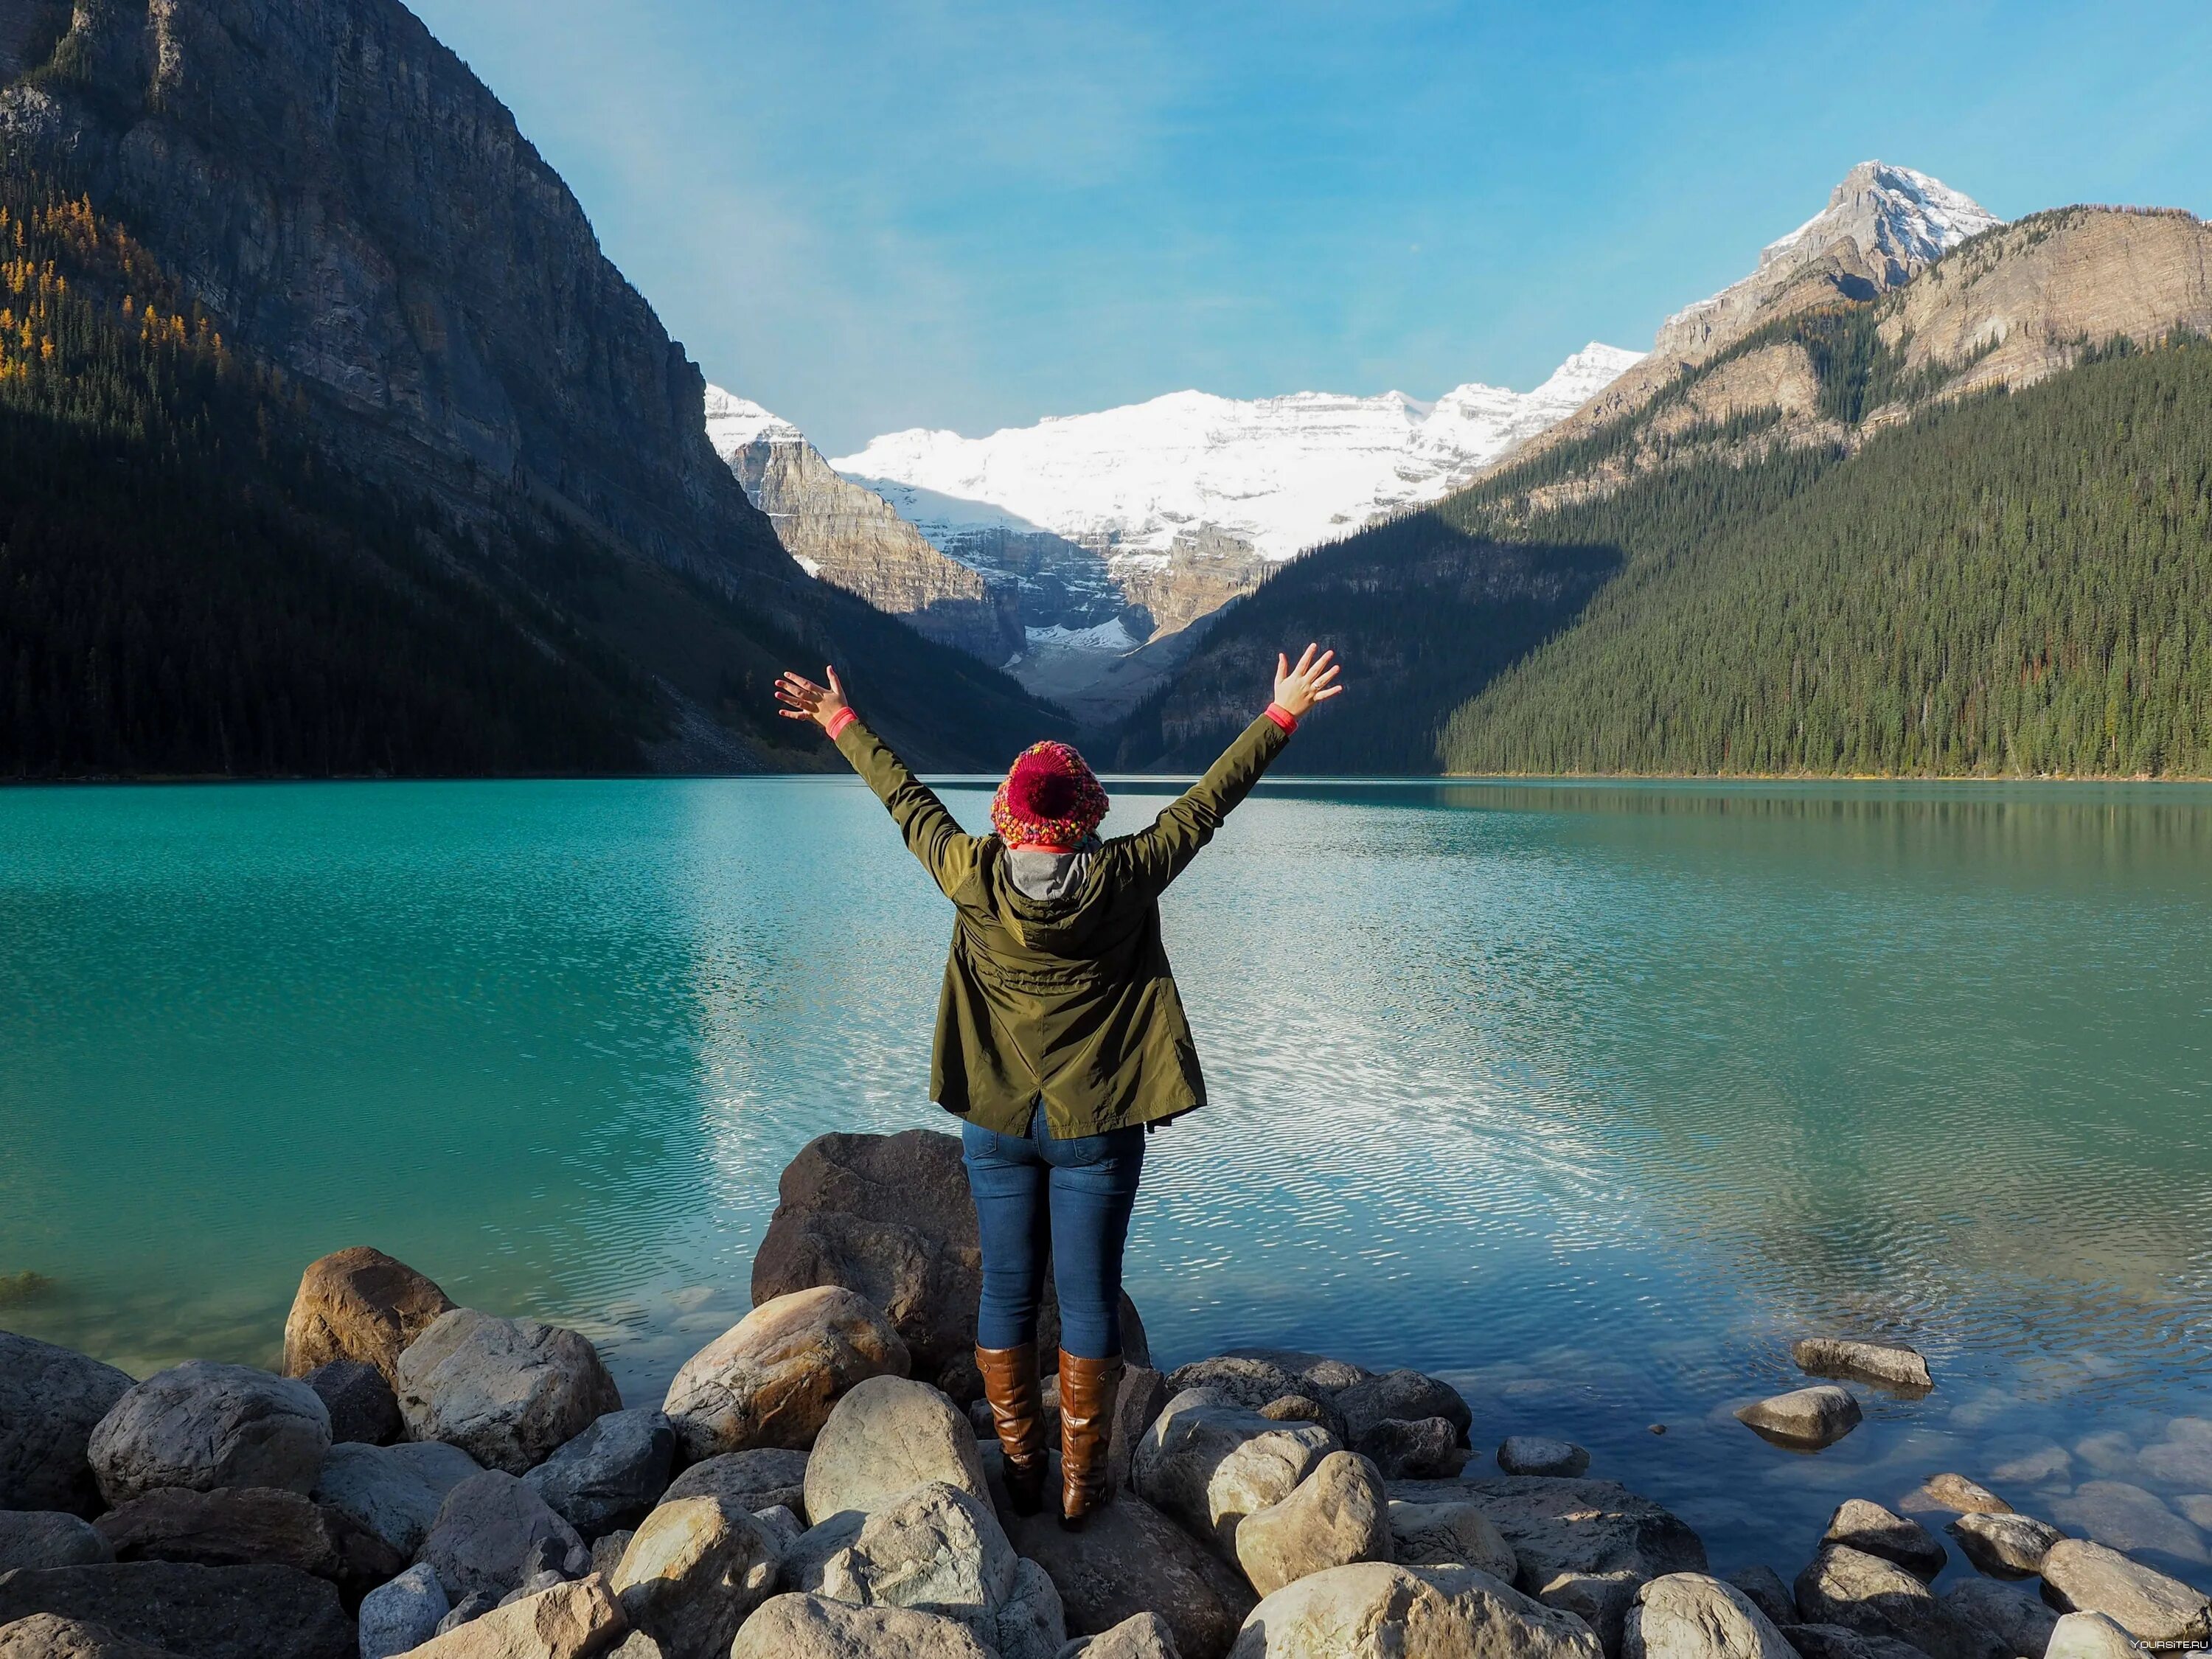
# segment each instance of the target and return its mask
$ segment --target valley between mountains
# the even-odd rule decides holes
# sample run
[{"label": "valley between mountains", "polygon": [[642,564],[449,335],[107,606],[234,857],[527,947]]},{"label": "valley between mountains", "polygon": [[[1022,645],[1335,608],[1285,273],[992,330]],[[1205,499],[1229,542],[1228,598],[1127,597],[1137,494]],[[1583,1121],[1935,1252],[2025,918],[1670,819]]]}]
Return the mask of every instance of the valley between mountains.
[{"label": "valley between mountains", "polygon": [[769,713],[769,678],[789,661],[839,660],[889,735],[925,767],[992,769],[1035,737],[1070,734],[1117,768],[1194,769],[1243,721],[1276,650],[1323,636],[1344,652],[1358,690],[1315,719],[1285,763],[1310,772],[2212,775],[2212,228],[2185,212],[2069,205],[2006,224],[1955,188],[1903,166],[1863,163],[1738,283],[1670,316],[1647,353],[1592,343],[1525,393],[1464,380],[1432,398],[1308,391],[1241,402],[1193,390],[984,435],[896,431],[834,459],[738,388],[713,386],[599,247],[580,205],[491,92],[395,0],[143,0],[137,4],[0,7],[0,777],[400,775],[807,769],[825,757]]}]

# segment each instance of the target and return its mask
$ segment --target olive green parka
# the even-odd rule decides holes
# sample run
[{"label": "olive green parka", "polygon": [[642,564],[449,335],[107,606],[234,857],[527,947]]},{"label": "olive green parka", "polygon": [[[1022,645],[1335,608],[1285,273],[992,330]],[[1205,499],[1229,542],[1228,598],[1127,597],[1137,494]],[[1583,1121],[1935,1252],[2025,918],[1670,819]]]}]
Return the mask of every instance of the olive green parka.
[{"label": "olive green parka", "polygon": [[947,1109],[1000,1133],[1024,1134],[1041,1100],[1053,1138],[1073,1138],[1166,1119],[1205,1103],[1200,1062],[1162,939],[1158,900],[1289,742],[1289,732],[1264,714],[1240,734],[1202,779],[1139,832],[1103,842],[1078,889],[1060,900],[1034,901],[1013,886],[1003,842],[964,833],[942,803],[860,720],[848,721],[836,737],[836,746],[889,809],[908,847],[955,907],[955,925],[936,1018],[931,1097]]}]

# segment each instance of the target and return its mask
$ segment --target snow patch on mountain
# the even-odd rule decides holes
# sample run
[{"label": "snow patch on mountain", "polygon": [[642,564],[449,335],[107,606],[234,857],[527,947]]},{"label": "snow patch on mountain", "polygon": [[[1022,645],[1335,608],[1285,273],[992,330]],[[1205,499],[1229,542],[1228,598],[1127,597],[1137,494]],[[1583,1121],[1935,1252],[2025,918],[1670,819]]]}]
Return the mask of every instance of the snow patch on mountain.
[{"label": "snow patch on mountain", "polygon": [[726,464],[733,464],[739,451],[757,441],[773,444],[797,444],[807,441],[798,427],[754,402],[709,383],[705,389],[705,426],[711,444]]},{"label": "snow patch on mountain", "polygon": [[1240,543],[1268,561],[1280,561],[1390,513],[1439,500],[1504,451],[1554,423],[1605,386],[1642,355],[1593,342],[1529,393],[1468,383],[1427,404],[1395,391],[1369,398],[1316,392],[1241,401],[1188,390],[1092,414],[1057,417],[976,439],[921,428],[883,435],[830,464],[847,477],[881,494],[939,547],[951,552],[973,544],[975,532],[1052,532],[1117,559],[1159,556],[1215,542]]}]

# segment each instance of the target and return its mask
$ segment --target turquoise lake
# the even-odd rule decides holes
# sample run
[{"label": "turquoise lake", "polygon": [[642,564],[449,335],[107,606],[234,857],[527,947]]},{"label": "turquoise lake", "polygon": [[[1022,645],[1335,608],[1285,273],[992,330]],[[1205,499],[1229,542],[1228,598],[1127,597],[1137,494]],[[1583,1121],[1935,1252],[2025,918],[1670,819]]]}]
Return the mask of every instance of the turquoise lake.
[{"label": "turquoise lake", "polygon": [[[1483,1453],[1512,1431],[1561,1434],[1698,1527],[1723,1569],[1763,1560],[1793,1577],[1841,1497],[1896,1503],[1933,1471],[1961,1470],[2033,1511],[2212,1584],[2212,790],[2189,787],[1593,786],[1289,783],[1264,787],[1168,898],[1166,926],[1214,1101],[1153,1141],[1130,1254],[1130,1285],[1164,1364],[1260,1342],[1437,1371],[1469,1397]],[[787,1158],[824,1130],[954,1127],[925,1097],[927,1042],[949,915],[871,796],[846,779],[21,789],[0,796],[0,1275],[40,1274],[43,1291],[4,1291],[0,1325],[88,1350],[139,1374],[191,1354],[272,1364],[300,1268],[333,1247],[372,1243],[422,1268],[465,1304],[573,1324],[599,1342],[632,1404],[655,1400],[678,1363],[746,1310],[749,1265]],[[1786,1345],[1810,1333],[1898,1337],[1925,1351],[1940,1386],[1917,1402],[1860,1389],[1869,1421],[1817,1457],[1772,1448],[1732,1420],[1732,1407],[1798,1382]],[[1149,818],[1172,786],[1119,783],[1109,833]],[[986,788],[945,787],[964,821],[982,823]]]}]

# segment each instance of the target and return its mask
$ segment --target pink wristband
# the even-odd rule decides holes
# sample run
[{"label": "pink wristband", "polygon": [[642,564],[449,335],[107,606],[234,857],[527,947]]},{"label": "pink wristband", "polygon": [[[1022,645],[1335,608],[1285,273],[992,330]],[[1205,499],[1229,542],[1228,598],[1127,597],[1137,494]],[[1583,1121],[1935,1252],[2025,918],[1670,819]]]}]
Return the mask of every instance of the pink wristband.
[{"label": "pink wristband", "polygon": [[1287,734],[1294,733],[1298,725],[1298,719],[1278,703],[1271,702],[1264,711],[1264,714]]},{"label": "pink wristband", "polygon": [[850,706],[839,709],[824,726],[824,731],[830,738],[835,741],[848,726],[857,720],[857,714]]}]

